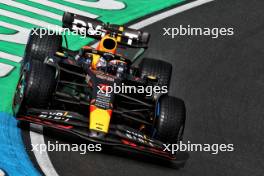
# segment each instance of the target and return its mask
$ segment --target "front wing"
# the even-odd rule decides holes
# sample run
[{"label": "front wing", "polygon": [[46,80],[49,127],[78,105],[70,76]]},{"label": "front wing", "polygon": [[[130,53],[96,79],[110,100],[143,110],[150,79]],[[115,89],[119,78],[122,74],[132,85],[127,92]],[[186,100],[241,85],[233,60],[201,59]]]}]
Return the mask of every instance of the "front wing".
[{"label": "front wing", "polygon": [[17,115],[17,120],[21,121],[25,121],[36,124],[43,125],[41,126],[52,128],[73,134],[86,140],[97,143],[125,148],[129,150],[133,150],[154,156],[159,158],[171,160],[177,160],[176,155],[173,155],[169,152],[164,151],[165,148],[162,142],[147,136],[141,132],[127,126],[121,125],[110,125],[109,133],[102,137],[95,137],[89,129],[89,123],[88,118],[74,112],[65,111],[57,110],[52,110],[32,109],[34,108],[26,110],[28,111],[24,114]]}]

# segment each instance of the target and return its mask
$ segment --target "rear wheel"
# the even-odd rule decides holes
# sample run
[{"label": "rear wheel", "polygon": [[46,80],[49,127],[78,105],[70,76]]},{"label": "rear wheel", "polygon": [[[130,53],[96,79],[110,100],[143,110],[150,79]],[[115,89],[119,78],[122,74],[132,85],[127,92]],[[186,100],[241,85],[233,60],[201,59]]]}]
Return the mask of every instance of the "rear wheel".
[{"label": "rear wheel", "polygon": [[183,100],[173,97],[166,95],[162,95],[159,99],[156,110],[155,128],[156,130],[154,136],[161,141],[165,143],[176,143],[180,140],[182,140],[182,138],[184,130],[186,115],[185,105],[183,101]]},{"label": "rear wheel", "polygon": [[[35,29],[31,30],[28,41],[26,47],[25,51],[24,60],[23,62],[26,63],[31,60],[31,59],[36,60],[43,62],[46,57],[54,55],[60,49],[62,45],[62,36],[58,34],[49,35],[45,29]],[[43,33],[46,32],[45,34]]]},{"label": "rear wheel", "polygon": [[17,87],[15,95],[13,102],[13,108],[14,114],[16,114],[22,112],[25,107],[42,108],[47,107],[52,99],[52,95],[55,89],[56,83],[55,73],[55,69],[39,61],[35,60],[31,60],[30,62],[26,63],[23,67],[19,81]]},{"label": "rear wheel", "polygon": [[172,70],[172,66],[171,64],[164,61],[147,58],[143,58],[142,62],[140,63],[139,68],[141,72],[141,78],[156,79],[157,79],[157,84],[161,86],[166,86],[169,88],[170,81]]}]

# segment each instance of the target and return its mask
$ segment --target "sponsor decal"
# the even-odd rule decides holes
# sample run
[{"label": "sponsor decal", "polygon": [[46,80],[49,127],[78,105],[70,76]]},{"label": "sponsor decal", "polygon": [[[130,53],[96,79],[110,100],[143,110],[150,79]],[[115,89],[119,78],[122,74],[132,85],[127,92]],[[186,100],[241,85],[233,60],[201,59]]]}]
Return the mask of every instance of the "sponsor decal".
[{"label": "sponsor decal", "polygon": [[133,131],[126,130],[126,134],[125,132],[126,137],[132,140],[132,141],[136,141],[136,142],[144,144],[148,144],[150,146],[154,147],[153,141],[150,139],[145,135],[140,134]]},{"label": "sponsor decal", "polygon": [[53,120],[58,120],[65,121],[65,122],[69,121],[69,119],[73,116],[69,115],[68,116],[68,112],[53,112],[49,111],[51,112],[44,111],[46,112],[41,112],[41,115],[40,113],[39,118],[45,118]]},{"label": "sponsor decal", "polygon": [[[106,34],[101,30],[103,30],[103,26],[99,25],[95,26],[93,26],[93,24],[82,20],[80,19],[74,19],[72,28],[74,31],[78,31],[78,33],[86,35],[86,34],[91,35],[95,35],[103,37]],[[87,27],[88,29],[86,32]],[[79,27],[80,26],[82,27]]]}]

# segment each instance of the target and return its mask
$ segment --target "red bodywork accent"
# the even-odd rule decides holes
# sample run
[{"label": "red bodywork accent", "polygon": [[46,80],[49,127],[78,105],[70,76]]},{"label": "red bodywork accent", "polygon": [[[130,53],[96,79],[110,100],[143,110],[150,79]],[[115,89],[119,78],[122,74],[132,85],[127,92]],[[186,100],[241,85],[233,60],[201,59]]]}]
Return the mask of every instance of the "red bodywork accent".
[{"label": "red bodywork accent", "polygon": [[136,144],[123,139],[123,140],[120,141],[124,142],[122,143],[128,145],[132,147],[137,147],[137,145]]},{"label": "red bodywork accent", "polygon": [[124,144],[136,149],[144,151],[144,150],[147,151],[148,151],[155,154],[160,155],[167,158],[172,159],[176,159],[176,157],[175,156],[171,156],[170,154],[166,152],[161,150],[162,149],[158,149],[151,147],[147,147],[140,145],[138,145],[134,143],[127,140],[122,139],[121,142]]},{"label": "red bodywork accent", "polygon": [[94,105],[90,105],[90,112],[92,112],[98,108]]},{"label": "red bodywork accent", "polygon": [[66,125],[56,124],[49,121],[44,121],[46,120],[39,119],[35,117],[29,116],[22,116],[16,119],[21,120],[23,120],[32,122],[36,122],[36,123],[44,125],[51,126],[55,128],[63,129],[68,130],[73,128],[74,127],[70,125]]}]

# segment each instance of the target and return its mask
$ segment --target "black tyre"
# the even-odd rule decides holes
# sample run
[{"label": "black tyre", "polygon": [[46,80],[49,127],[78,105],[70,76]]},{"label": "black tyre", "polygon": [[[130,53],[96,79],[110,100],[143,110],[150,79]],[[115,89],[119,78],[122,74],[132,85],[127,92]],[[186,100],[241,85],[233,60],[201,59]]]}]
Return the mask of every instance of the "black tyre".
[{"label": "black tyre", "polygon": [[159,60],[152,59],[148,58],[143,58],[142,62],[140,63],[139,68],[141,72],[141,78],[144,78],[153,77],[157,78],[158,84],[162,86],[166,86],[169,88],[170,81],[172,70],[172,65],[169,63]]},{"label": "black tyre", "polygon": [[182,140],[182,138],[184,130],[186,115],[185,105],[183,101],[183,100],[173,97],[166,95],[162,95],[164,96],[161,96],[158,103],[157,102],[157,107],[155,123],[155,137],[165,143],[176,143],[180,140]]},{"label": "black tyre", "polygon": [[52,98],[53,93],[55,89],[56,84],[56,80],[55,76],[56,72],[55,69],[39,61],[33,60],[31,60],[31,61],[25,64],[20,77],[18,84],[13,102],[13,110],[15,115],[20,112],[23,111],[24,107],[44,108],[48,106]]},{"label": "black tyre", "polygon": [[74,14],[69,12],[64,12],[62,20],[63,26],[63,28],[72,28],[72,26],[74,19]]},{"label": "black tyre", "polygon": [[30,122],[26,121],[17,121],[17,127],[21,128],[19,129],[30,130]]},{"label": "black tyre", "polygon": [[31,30],[28,41],[26,47],[25,51],[24,60],[23,62],[26,63],[31,59],[41,61],[43,62],[46,57],[54,55],[60,49],[62,45],[62,36],[58,34],[50,35],[47,34],[47,33],[43,35],[45,29],[33,29],[35,30]]},{"label": "black tyre", "polygon": [[150,34],[147,32],[143,32],[142,35],[141,39],[142,43],[147,44],[148,44],[150,38]]}]

